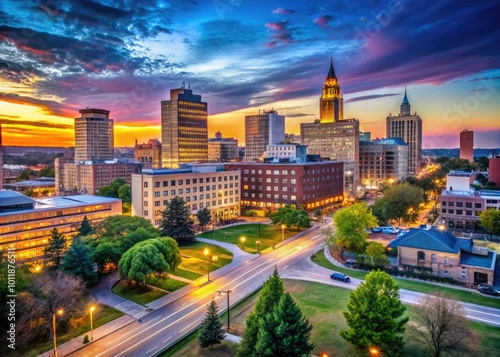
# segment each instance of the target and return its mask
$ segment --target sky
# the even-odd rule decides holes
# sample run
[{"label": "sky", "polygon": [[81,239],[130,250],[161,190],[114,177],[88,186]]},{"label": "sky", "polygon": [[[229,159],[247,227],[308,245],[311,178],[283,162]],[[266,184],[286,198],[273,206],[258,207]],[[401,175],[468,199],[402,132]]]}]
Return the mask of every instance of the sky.
[{"label": "sky", "polygon": [[296,0],[199,0],[0,0],[0,118],[4,145],[74,146],[74,118],[79,116],[78,110],[88,107],[110,110],[115,124],[115,146],[133,146],[135,141],[146,142],[151,138],[161,138],[160,119],[160,101],[169,99],[170,89],[179,87],[184,82],[209,105],[209,138],[217,131],[244,144],[244,116],[272,109],[286,116],[286,132],[300,134],[300,123],[313,122],[319,115],[319,97],[332,58],[344,99],[344,118],[359,118],[361,130],[372,132],[372,138],[385,136],[385,120],[388,115],[398,113],[406,85],[412,112],[416,111],[423,121],[423,148],[458,147],[460,131],[466,129],[475,131],[475,147],[500,147],[500,3],[496,0],[467,1],[433,0],[300,1]]}]

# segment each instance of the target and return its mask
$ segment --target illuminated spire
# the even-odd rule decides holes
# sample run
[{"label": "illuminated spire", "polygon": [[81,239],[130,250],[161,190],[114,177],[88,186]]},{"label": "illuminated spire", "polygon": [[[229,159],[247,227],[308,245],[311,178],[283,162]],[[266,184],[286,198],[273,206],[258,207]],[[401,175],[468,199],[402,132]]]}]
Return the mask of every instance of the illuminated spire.
[{"label": "illuminated spire", "polygon": [[409,102],[407,96],[406,85],[405,88],[405,93],[404,98],[402,104],[406,104],[409,105]]},{"label": "illuminated spire", "polygon": [[328,78],[336,78],[336,77],[333,65],[333,55],[331,58],[331,61],[328,74],[327,77]]}]

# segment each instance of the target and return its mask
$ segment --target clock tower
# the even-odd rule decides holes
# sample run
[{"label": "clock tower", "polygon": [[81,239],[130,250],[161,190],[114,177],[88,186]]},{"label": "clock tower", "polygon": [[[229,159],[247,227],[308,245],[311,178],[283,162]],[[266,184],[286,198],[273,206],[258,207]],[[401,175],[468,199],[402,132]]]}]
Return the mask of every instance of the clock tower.
[{"label": "clock tower", "polygon": [[341,94],[341,90],[334,70],[333,63],[333,59],[331,59],[329,71],[326,79],[323,86],[322,95],[320,99],[320,123],[327,123],[336,122],[343,119],[343,99]]}]

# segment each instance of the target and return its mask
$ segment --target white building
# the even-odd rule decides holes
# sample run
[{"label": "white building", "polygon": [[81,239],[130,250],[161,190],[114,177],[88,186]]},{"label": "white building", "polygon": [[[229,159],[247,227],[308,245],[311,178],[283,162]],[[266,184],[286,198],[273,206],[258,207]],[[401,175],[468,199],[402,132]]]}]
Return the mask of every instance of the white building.
[{"label": "white building", "polygon": [[286,159],[290,159],[290,161],[300,163],[306,162],[307,156],[307,146],[303,145],[293,144],[275,144],[273,145],[267,145],[265,157],[269,158]]}]

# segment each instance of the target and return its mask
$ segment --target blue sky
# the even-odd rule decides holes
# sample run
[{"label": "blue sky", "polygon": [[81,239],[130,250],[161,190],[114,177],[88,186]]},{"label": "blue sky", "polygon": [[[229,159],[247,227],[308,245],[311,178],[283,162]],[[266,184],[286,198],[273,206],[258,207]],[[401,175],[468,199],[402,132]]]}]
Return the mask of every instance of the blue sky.
[{"label": "blue sky", "polygon": [[0,116],[6,145],[20,145],[28,141],[38,145],[73,145],[73,119],[81,108],[96,107],[111,110],[115,123],[116,145],[132,145],[136,137],[141,141],[160,136],[160,101],[169,99],[169,89],[189,83],[194,92],[202,95],[209,108],[209,134],[219,130],[226,136],[232,136],[242,140],[244,115],[274,108],[287,117],[286,132],[299,132],[300,123],[313,121],[318,115],[318,101],[331,57],[344,95],[346,117],[358,117],[363,131],[371,131],[373,137],[385,136],[385,116],[398,111],[406,84],[410,103],[424,121],[424,147],[457,147],[459,132],[464,129],[475,130],[475,147],[500,147],[500,28],[497,23],[500,6],[498,1],[486,0],[477,2],[444,0],[436,1],[251,1],[247,0],[173,1],[3,0],[0,4]]}]

